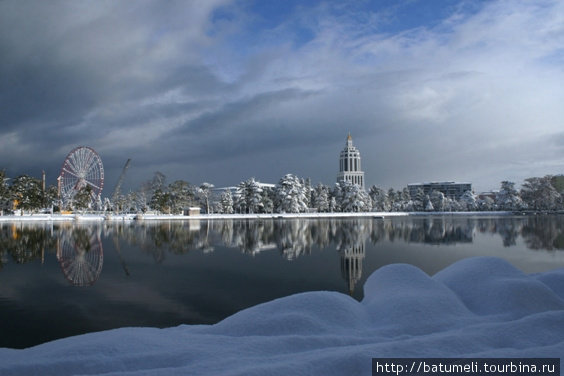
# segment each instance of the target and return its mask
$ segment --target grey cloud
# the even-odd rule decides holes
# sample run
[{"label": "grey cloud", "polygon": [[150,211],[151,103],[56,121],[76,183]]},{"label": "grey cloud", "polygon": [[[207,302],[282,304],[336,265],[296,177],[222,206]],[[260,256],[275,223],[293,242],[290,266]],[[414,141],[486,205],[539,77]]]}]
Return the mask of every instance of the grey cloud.
[{"label": "grey cloud", "polygon": [[[518,180],[530,172],[507,164],[513,159],[534,161],[547,168],[551,162],[526,144],[533,138],[532,122],[543,134],[557,134],[549,142],[556,147],[564,143],[558,134],[562,116],[561,68],[549,60],[538,61],[538,57],[558,55],[554,42],[548,42],[546,33],[527,26],[546,23],[559,39],[555,21],[563,7],[548,2],[532,13],[533,4],[516,2],[506,11],[498,4],[479,6],[463,17],[455,15],[434,28],[421,27],[397,33],[380,31],[382,14],[366,15],[358,25],[353,14],[348,17],[327,17],[327,12],[307,12],[308,37],[298,36],[291,25],[304,23],[304,18],[283,20],[267,39],[244,28],[252,13],[214,30],[213,9],[225,1],[199,3],[138,1],[132,2],[0,2],[0,160],[13,173],[33,172],[36,176],[44,168],[55,177],[64,157],[73,146],[87,144],[99,151],[106,167],[108,182],[115,181],[127,157],[134,159],[128,175],[132,182],[148,179],[156,169],[164,171],[171,180],[210,181],[219,185],[234,184],[250,176],[276,181],[283,173],[294,172],[330,184],[335,178],[338,154],[349,130],[361,151],[368,183],[399,187],[416,180],[439,179],[497,181],[493,176]],[[516,149],[529,157],[511,155]]]}]

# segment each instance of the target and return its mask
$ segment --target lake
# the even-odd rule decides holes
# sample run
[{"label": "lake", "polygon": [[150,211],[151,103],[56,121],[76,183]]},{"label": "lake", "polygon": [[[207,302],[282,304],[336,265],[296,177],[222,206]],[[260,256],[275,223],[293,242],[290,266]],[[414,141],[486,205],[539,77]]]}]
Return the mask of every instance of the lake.
[{"label": "lake", "polygon": [[363,283],[374,270],[391,263],[410,263],[431,275],[460,259],[475,256],[500,256],[525,272],[532,273],[564,267],[564,216],[425,216],[382,218],[365,218],[198,220],[127,222],[19,222],[0,223],[0,347],[22,348],[73,335],[127,326],[167,327],[182,324],[213,324],[242,309],[291,294],[315,290],[340,291],[361,301]]}]

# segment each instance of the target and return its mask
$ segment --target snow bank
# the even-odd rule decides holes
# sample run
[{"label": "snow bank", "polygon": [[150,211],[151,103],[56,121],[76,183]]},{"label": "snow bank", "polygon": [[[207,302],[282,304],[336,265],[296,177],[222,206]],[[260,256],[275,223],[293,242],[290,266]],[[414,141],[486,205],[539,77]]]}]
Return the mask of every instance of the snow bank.
[{"label": "snow bank", "polygon": [[371,357],[561,357],[564,353],[564,269],[528,276],[502,260],[494,258],[473,258],[458,262],[431,277],[414,266],[402,264],[389,265],[374,272],[364,285],[365,297],[362,303],[338,292],[309,292],[278,299],[240,312],[215,325],[207,326],[183,326],[165,329],[143,328],[126,328],[84,335],[55,341],[24,350],[0,349],[0,375],[69,375],[74,374],[139,375],[266,375],[371,375]]}]

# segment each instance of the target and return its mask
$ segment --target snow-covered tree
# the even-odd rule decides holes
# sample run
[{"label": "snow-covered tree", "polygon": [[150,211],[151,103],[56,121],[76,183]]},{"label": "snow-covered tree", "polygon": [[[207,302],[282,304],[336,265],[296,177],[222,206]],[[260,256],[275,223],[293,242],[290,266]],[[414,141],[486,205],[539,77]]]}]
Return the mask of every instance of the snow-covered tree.
[{"label": "snow-covered tree", "polygon": [[431,200],[430,199],[429,195],[425,195],[424,199],[423,200],[423,206],[425,211],[434,211],[435,209],[433,205]]},{"label": "snow-covered tree", "polygon": [[402,193],[402,191],[396,191],[392,188],[390,188],[387,193],[390,209],[390,211],[397,212],[403,211],[406,205],[403,200]]},{"label": "snow-covered tree", "polygon": [[132,191],[130,191],[125,197],[125,203],[124,208],[126,212],[130,212],[135,213],[141,211],[142,205],[138,192]]},{"label": "snow-covered tree", "polygon": [[551,176],[546,176],[541,178],[537,177],[528,178],[523,185],[521,191],[521,197],[529,209],[538,210],[556,210],[561,208],[562,204],[562,197],[556,190],[551,183]]},{"label": "snow-covered tree", "polygon": [[[429,196],[429,199],[431,203],[434,211],[444,211],[445,209],[445,203],[446,199],[445,194],[441,192],[436,190],[432,190]],[[427,208],[424,210],[428,210]]]},{"label": "snow-covered tree", "polygon": [[461,208],[461,210],[466,211],[473,211],[477,210],[478,206],[476,196],[469,190],[465,191],[458,201],[459,204]]},{"label": "snow-covered tree", "polygon": [[7,183],[8,179],[6,175],[4,170],[0,170],[0,215],[2,215],[4,210],[8,208],[8,204],[11,200],[9,187]]},{"label": "snow-covered tree", "polygon": [[477,208],[477,210],[482,211],[490,211],[495,209],[495,204],[494,200],[490,197],[485,196],[487,197],[482,198],[478,198],[476,202]]},{"label": "snow-covered tree", "polygon": [[263,205],[262,200],[262,189],[259,184],[253,177],[247,180],[240,183],[237,188],[234,199],[234,206],[235,210],[241,213],[255,213],[259,212]]},{"label": "snow-covered tree", "polygon": [[84,210],[89,208],[92,202],[92,189],[90,185],[86,185],[80,189],[74,196],[72,202],[72,208],[76,210]]},{"label": "snow-covered tree", "polygon": [[515,183],[510,181],[502,181],[500,191],[496,194],[495,201],[498,210],[519,210],[523,209],[523,201],[520,196],[518,191],[515,188]]},{"label": "snow-covered tree", "polygon": [[329,212],[337,212],[339,211],[339,207],[337,201],[336,202],[336,197],[332,196],[331,197],[329,203]]},{"label": "snow-covered tree", "polygon": [[312,196],[313,198],[313,208],[317,209],[318,212],[328,212],[330,208],[329,187],[328,187],[320,183],[314,188]]},{"label": "snow-covered tree", "polygon": [[418,188],[413,198],[412,196],[411,199],[413,203],[413,210],[416,211],[424,211],[426,202],[425,203],[426,196],[424,193],[423,189],[419,188]]},{"label": "snow-covered tree", "polygon": [[170,200],[170,210],[174,213],[180,213],[184,209],[190,207],[194,205],[195,197],[195,188],[189,183],[185,181],[181,180],[177,180],[168,186],[168,192]]},{"label": "snow-covered tree", "polygon": [[198,198],[199,198],[202,205],[204,206],[206,213],[210,213],[210,202],[211,190],[214,186],[214,185],[210,183],[205,182],[201,184],[197,190]]},{"label": "snow-covered tree", "polygon": [[281,178],[276,188],[276,197],[275,208],[277,212],[284,213],[293,213],[306,212],[308,207],[307,204],[307,197],[309,193],[306,189],[304,185],[300,182],[299,178],[292,174],[287,174]]},{"label": "snow-covered tree", "polygon": [[364,212],[372,210],[372,201],[369,195],[359,185],[353,184],[348,181],[341,181],[336,184],[341,188],[339,189],[340,193],[340,204],[342,212]]},{"label": "snow-covered tree", "polygon": [[402,210],[405,211],[412,211],[413,203],[411,199],[409,189],[405,186],[402,191],[400,196],[401,198],[401,202]]},{"label": "snow-covered tree", "polygon": [[56,205],[60,205],[58,197],[58,189],[55,185],[51,185],[46,189],[44,197],[44,206],[51,209],[51,213],[53,210],[53,206]]},{"label": "snow-covered tree", "polygon": [[383,189],[373,185],[369,191],[369,196],[371,197],[373,205],[372,210],[378,212],[389,211],[390,207],[387,194]]},{"label": "snow-covered tree", "polygon": [[274,190],[268,187],[264,187],[261,195],[262,197],[262,210],[266,213],[273,213],[274,211],[274,206],[275,194]]},{"label": "snow-covered tree", "polygon": [[231,192],[229,190],[225,190],[221,195],[219,204],[219,210],[224,214],[232,214],[233,212],[233,200]]},{"label": "snow-covered tree", "polygon": [[37,179],[27,175],[21,175],[13,180],[12,184],[10,187],[10,197],[15,200],[17,209],[28,210],[34,211],[42,207],[43,203],[43,194],[41,184],[41,182]]},{"label": "snow-covered tree", "polygon": [[159,188],[154,192],[148,205],[153,209],[164,213],[165,212],[170,213],[171,209],[171,204],[170,193],[166,192]]},{"label": "snow-covered tree", "polygon": [[312,197],[313,189],[311,185],[311,180],[309,177],[305,179],[302,179],[302,185],[304,186],[306,194],[306,204],[308,208],[313,207],[313,202]]}]

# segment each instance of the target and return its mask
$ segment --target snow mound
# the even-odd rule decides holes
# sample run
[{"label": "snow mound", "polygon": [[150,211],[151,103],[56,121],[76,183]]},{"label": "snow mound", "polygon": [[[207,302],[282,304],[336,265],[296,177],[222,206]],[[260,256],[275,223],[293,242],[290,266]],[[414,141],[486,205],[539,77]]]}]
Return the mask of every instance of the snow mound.
[{"label": "snow mound", "polygon": [[310,292],[279,299],[244,310],[214,325],[184,326],[164,329],[144,328],[125,328],[63,339],[23,350],[0,349],[0,375],[73,375],[77,374],[134,375],[288,375],[370,375],[372,357],[561,357],[564,352],[564,269],[531,275],[524,274],[503,260],[492,258],[473,258],[460,261],[431,277],[415,267],[402,264],[385,266],[372,274],[364,285],[365,297],[361,303],[337,292]]}]

